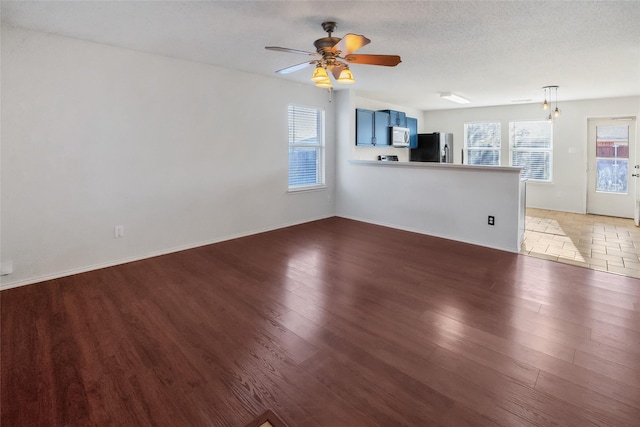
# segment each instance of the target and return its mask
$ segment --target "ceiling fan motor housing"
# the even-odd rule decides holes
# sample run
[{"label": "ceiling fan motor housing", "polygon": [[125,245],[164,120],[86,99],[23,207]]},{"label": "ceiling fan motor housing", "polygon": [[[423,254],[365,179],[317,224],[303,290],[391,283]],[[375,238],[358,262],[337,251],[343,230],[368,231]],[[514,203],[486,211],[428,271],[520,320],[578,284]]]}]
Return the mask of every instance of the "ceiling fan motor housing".
[{"label": "ceiling fan motor housing", "polygon": [[331,34],[336,28],[336,23],[332,21],[324,21],[322,25],[323,30],[328,33],[328,37],[317,39],[314,43],[317,53],[323,56],[324,60],[331,59],[333,60],[337,53],[332,50],[342,38],[332,37]]},{"label": "ceiling fan motor housing", "polygon": [[326,21],[321,24],[324,31],[330,34],[328,35],[331,36],[331,33],[334,32],[337,26],[336,22],[332,21]]},{"label": "ceiling fan motor housing", "polygon": [[313,44],[316,48],[317,52],[321,54],[328,49],[330,49],[334,47],[341,39],[340,38],[332,37],[327,37],[316,40]]}]

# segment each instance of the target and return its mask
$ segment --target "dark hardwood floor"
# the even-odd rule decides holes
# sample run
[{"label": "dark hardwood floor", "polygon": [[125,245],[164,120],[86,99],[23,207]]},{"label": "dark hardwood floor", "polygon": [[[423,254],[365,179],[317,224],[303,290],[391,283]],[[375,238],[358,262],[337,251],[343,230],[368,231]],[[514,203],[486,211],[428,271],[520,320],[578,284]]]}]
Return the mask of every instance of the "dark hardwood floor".
[{"label": "dark hardwood floor", "polygon": [[638,426],[640,421],[640,280],[338,218],[333,218],[1,292],[1,426],[243,426],[267,410],[272,410],[289,426],[549,426]]}]

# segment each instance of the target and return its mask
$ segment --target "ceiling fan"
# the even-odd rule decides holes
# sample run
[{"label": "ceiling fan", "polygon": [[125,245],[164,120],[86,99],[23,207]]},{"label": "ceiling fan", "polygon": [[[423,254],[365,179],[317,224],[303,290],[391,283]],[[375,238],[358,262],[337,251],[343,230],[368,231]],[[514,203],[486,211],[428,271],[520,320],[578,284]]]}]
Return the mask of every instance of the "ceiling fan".
[{"label": "ceiling fan", "polygon": [[355,51],[370,43],[370,40],[362,35],[348,33],[343,38],[331,37],[336,27],[336,23],[331,21],[321,23],[323,30],[328,33],[327,37],[317,39],[314,43],[316,53],[274,46],[266,46],[264,49],[312,56],[317,58],[310,61],[295,65],[276,71],[277,74],[288,74],[303,69],[312,65],[316,66],[311,80],[315,81],[317,87],[333,88],[327,70],[331,73],[337,82],[343,84],[351,84],[355,82],[348,64],[355,64],[389,66],[397,66],[401,61],[400,56],[394,55],[354,54]]}]

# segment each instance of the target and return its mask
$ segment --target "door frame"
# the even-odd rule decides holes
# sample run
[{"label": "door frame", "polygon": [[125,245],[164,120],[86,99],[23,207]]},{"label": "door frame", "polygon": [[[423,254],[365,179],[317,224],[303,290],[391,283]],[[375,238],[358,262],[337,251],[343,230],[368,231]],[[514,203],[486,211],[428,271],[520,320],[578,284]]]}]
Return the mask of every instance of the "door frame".
[{"label": "door frame", "polygon": [[612,116],[586,117],[584,124],[584,145],[585,149],[584,154],[585,155],[584,162],[585,167],[584,174],[584,210],[585,214],[589,214],[589,191],[590,143],[590,129],[589,131],[590,122],[596,120],[605,120],[625,122],[633,122],[630,126],[634,132],[634,140],[628,142],[634,144],[634,158],[629,157],[630,167],[630,175],[629,180],[630,191],[635,195],[634,210],[632,217],[636,226],[640,226],[640,185],[635,178],[633,174],[640,174],[640,157],[638,139],[638,116],[636,112],[631,114],[623,114]]}]

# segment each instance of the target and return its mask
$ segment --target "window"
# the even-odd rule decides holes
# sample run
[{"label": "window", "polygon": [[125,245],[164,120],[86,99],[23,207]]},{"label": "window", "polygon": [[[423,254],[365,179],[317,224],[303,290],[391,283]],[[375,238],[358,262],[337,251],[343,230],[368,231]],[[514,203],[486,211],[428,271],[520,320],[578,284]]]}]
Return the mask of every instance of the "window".
[{"label": "window", "polygon": [[523,121],[521,122],[510,122],[509,126],[511,155],[510,158],[511,166],[522,167],[522,177],[531,180],[551,182],[552,174],[552,124],[546,121]]},{"label": "window", "polygon": [[313,187],[324,186],[324,112],[320,109],[290,105],[288,109],[288,142],[289,146],[288,171],[288,186],[290,190],[304,189]]},{"label": "window", "polygon": [[602,125],[596,127],[596,192],[602,192],[624,194],[628,194],[629,142],[629,125]]},{"label": "window", "polygon": [[499,122],[479,122],[477,123],[465,123],[464,128],[464,138],[465,164],[474,165],[485,165],[500,166],[501,127]]}]

